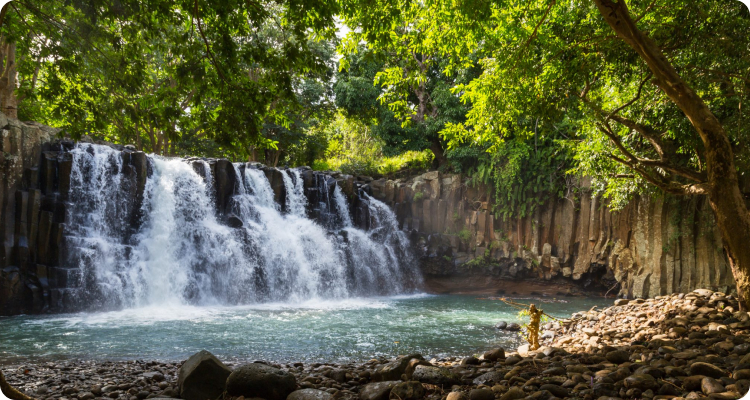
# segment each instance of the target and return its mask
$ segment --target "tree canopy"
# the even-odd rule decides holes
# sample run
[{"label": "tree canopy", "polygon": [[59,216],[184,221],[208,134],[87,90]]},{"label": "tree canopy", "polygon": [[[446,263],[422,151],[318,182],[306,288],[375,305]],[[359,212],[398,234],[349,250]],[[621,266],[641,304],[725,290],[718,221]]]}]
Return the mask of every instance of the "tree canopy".
[{"label": "tree canopy", "polygon": [[276,148],[278,140],[260,134],[270,123],[288,128],[295,123],[302,102],[318,105],[329,92],[318,90],[319,99],[309,100],[310,92],[301,87],[303,81],[329,81],[332,68],[330,42],[335,35],[333,19],[339,5],[328,0],[284,1],[264,3],[239,1],[206,2],[202,1],[169,1],[67,2],[15,0],[7,6],[2,28],[5,53],[13,53],[8,45],[17,48],[16,61],[19,85],[7,111],[20,117],[60,127],[76,137],[93,134],[114,142],[134,143],[156,153],[177,154],[176,144],[188,144],[183,152],[195,150],[188,145],[203,138],[212,139],[215,153],[246,155],[254,148]]},{"label": "tree canopy", "polygon": [[[750,133],[743,108],[750,93],[750,11],[736,0],[706,2],[653,0],[449,0],[282,0],[262,2],[231,0],[221,2],[148,0],[86,1],[16,0],[4,9],[1,32],[3,68],[0,84],[0,107],[9,114],[57,126],[76,137],[86,134],[164,154],[205,153],[263,160],[270,163],[331,165],[324,158],[342,160],[350,150],[358,154],[348,164],[429,149],[440,169],[466,172],[475,181],[493,185],[502,216],[530,214],[546,197],[568,194],[570,174],[591,176],[595,190],[608,198],[610,207],[622,207],[636,194],[706,195],[711,202],[745,307],[750,305],[750,216],[742,186],[750,171]],[[350,31],[339,44],[336,33],[344,23]]]}]

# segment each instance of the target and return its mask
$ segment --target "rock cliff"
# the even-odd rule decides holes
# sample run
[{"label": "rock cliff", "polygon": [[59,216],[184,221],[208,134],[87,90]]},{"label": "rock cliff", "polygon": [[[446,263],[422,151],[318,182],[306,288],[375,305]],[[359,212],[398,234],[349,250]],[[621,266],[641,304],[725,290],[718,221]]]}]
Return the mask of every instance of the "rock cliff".
[{"label": "rock cliff", "polygon": [[57,135],[57,130],[34,123],[24,123],[14,119],[10,119],[0,113],[0,205],[0,288],[0,308],[10,308],[18,310],[32,309],[41,307],[43,293],[42,288],[46,283],[46,271],[34,271],[32,280],[26,268],[19,268],[19,265],[31,265],[35,270],[37,258],[41,253],[46,259],[55,257],[46,251],[60,232],[60,210],[55,210],[54,201],[48,203],[44,197],[54,190],[39,183],[39,177],[48,173],[44,168],[42,153],[49,148],[51,141]]},{"label": "rock cliff", "polygon": [[[530,217],[502,220],[493,211],[494,201],[488,188],[468,186],[464,177],[432,171],[409,179],[391,180],[357,177],[336,173],[320,173],[301,168],[305,194],[312,205],[331,198],[335,185],[347,196],[353,225],[368,230],[371,219],[363,191],[386,203],[394,210],[401,228],[410,233],[428,289],[439,292],[478,288],[489,293],[541,291],[554,294],[585,289],[628,297],[649,297],[704,288],[732,293],[734,284],[709,204],[705,198],[638,198],[619,212],[611,212],[601,197],[592,195],[585,178],[579,182],[580,190],[561,199],[550,200]],[[65,289],[68,283],[80,278],[80,271],[66,264],[66,211],[70,204],[69,193],[73,141],[55,140],[59,131],[42,125],[9,119],[0,113],[0,276],[0,315],[60,310],[74,301]],[[134,230],[139,223],[145,183],[150,169],[146,155],[130,146],[115,146],[121,151],[123,174],[131,203],[125,218]],[[227,208],[236,187],[236,168],[227,160],[187,159],[200,174],[208,164],[214,180],[216,211],[229,227],[237,223]],[[281,170],[254,165],[266,174],[278,204],[284,204],[285,189]],[[309,217],[319,221],[331,216],[317,208],[310,208]]]},{"label": "rock cliff", "polygon": [[[465,284],[498,286],[500,290],[513,290],[516,281],[533,279],[539,282],[577,283],[590,289],[608,291],[627,297],[651,297],[678,292],[688,292],[698,288],[709,288],[725,292],[734,290],[734,282],[723,251],[720,235],[715,225],[714,216],[705,197],[679,198],[674,197],[638,198],[621,211],[611,212],[602,197],[593,195],[586,179],[581,180],[578,194],[548,201],[530,217],[504,220],[493,214],[493,199],[487,187],[470,187],[460,175],[446,175],[433,171],[408,180],[377,180],[370,183],[373,196],[393,206],[404,230],[413,230],[413,236],[422,253],[422,267],[428,282],[438,280],[453,282],[454,290]],[[475,277],[474,281],[462,279],[466,275]]]}]

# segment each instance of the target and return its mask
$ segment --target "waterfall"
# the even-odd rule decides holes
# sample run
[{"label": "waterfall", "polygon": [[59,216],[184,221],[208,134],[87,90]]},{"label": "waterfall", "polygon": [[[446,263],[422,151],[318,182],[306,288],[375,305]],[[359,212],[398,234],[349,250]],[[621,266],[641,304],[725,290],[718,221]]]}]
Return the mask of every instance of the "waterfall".
[{"label": "waterfall", "polygon": [[344,195],[342,191],[338,185],[334,188],[334,197],[337,214],[342,217],[342,222],[344,227],[352,227],[352,222],[350,214],[349,216],[348,204]]},{"label": "waterfall", "polygon": [[304,189],[301,176],[298,170],[290,170],[282,175],[286,192],[286,203],[288,211],[290,214],[301,217],[305,215],[305,208],[307,204],[307,200],[304,194]]},{"label": "waterfall", "polygon": [[[394,215],[386,205],[361,193],[357,200],[367,208],[370,228],[366,231],[355,227],[346,195],[331,177],[299,169],[277,170],[253,164],[229,164],[225,170],[218,161],[190,160],[148,156],[149,171],[140,203],[136,200],[134,184],[123,161],[125,154],[106,146],[79,144],[71,151],[73,158],[69,207],[67,214],[65,269],[71,277],[64,286],[77,298],[81,309],[107,309],[167,304],[232,305],[266,302],[297,302],[319,299],[340,299],[357,296],[394,295],[416,290],[421,282],[410,252],[406,235],[400,231]],[[230,195],[225,209],[220,205],[224,191]]]}]

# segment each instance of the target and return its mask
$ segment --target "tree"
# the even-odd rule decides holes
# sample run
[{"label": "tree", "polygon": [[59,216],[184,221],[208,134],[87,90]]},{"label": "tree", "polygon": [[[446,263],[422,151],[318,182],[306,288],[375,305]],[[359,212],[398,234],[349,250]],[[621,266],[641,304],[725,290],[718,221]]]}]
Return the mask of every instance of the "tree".
[{"label": "tree", "polygon": [[118,143],[131,143],[160,154],[173,154],[190,150],[178,148],[178,142],[194,146],[208,139],[215,144],[208,147],[221,154],[237,157],[246,156],[253,147],[273,148],[276,143],[262,136],[263,124],[270,120],[282,126],[290,125],[287,110],[299,106],[293,82],[301,76],[326,73],[328,60],[320,60],[310,46],[319,39],[332,39],[337,3],[332,0],[279,1],[266,4],[236,0],[217,2],[199,0],[142,2],[134,0],[111,2],[94,0],[65,2],[18,0],[10,3],[2,29],[3,40],[17,49],[19,80],[9,78],[0,94],[0,101],[14,102],[8,92],[27,99],[18,110],[19,116],[64,128],[66,132],[76,137],[87,134]]},{"label": "tree", "polygon": [[435,168],[446,165],[445,143],[439,134],[446,124],[463,122],[469,106],[461,103],[459,96],[452,93],[451,88],[457,83],[463,82],[479,73],[475,68],[462,75],[452,77],[443,73],[439,60],[431,56],[410,54],[407,58],[389,48],[377,49],[368,49],[363,46],[345,48],[347,53],[338,75],[335,87],[337,105],[350,115],[373,122],[371,128],[374,135],[384,141],[386,153],[390,155],[400,154],[406,151],[419,151],[429,149],[434,155]]},{"label": "tree", "polygon": [[577,125],[580,133],[567,142],[576,151],[577,172],[590,175],[615,205],[651,188],[678,195],[707,195],[715,213],[743,307],[750,308],[750,220],[745,197],[739,188],[738,171],[748,171],[748,131],[741,105],[748,100],[750,53],[750,20],[747,9],[738,2],[730,0],[711,2],[670,1],[578,0],[572,2],[540,1],[426,1],[418,7],[391,0],[373,4],[352,0],[343,7],[356,38],[374,46],[388,40],[388,32],[408,17],[415,23],[410,28],[423,34],[419,45],[411,45],[412,50],[438,55],[450,60],[445,73],[455,72],[471,63],[471,56],[478,55],[484,73],[466,85],[453,87],[472,107],[464,124],[449,124],[442,134],[451,147],[484,142],[492,152],[512,130],[526,129],[516,121],[529,116],[541,116],[543,129],[554,130],[561,123]]}]

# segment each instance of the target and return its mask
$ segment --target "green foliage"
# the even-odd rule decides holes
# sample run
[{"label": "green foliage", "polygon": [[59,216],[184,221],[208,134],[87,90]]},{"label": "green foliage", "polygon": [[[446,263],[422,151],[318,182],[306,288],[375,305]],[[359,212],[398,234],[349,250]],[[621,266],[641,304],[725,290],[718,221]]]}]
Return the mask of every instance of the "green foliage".
[{"label": "green foliage", "polygon": [[334,16],[338,11],[338,3],[330,0],[281,1],[263,5],[237,0],[214,2],[137,1],[133,0],[72,2],[16,0],[12,3],[2,26],[2,39],[16,44],[19,76],[19,117],[63,128],[75,138],[84,135],[119,143],[134,143],[140,148],[162,154],[210,153],[238,158],[249,155],[254,149],[276,149],[286,141],[267,126],[273,125],[300,132],[299,120],[311,117],[310,104],[320,105],[323,93],[308,90],[307,82],[327,83],[331,81],[334,28]]},{"label": "green foliage", "polygon": [[[390,47],[384,48],[345,45],[341,48],[345,55],[335,86],[336,104],[349,115],[369,122],[372,133],[384,143],[384,153],[391,156],[410,151],[431,150],[436,158],[442,160],[445,146],[438,133],[449,123],[458,123],[464,121],[468,106],[461,103],[459,96],[450,91],[458,77],[445,75],[440,67],[440,61],[426,55],[404,57]],[[399,31],[393,36],[396,41],[409,35]]]},{"label": "green foliage", "polygon": [[415,202],[417,202],[423,199],[425,195],[423,192],[419,191],[419,192],[414,193],[413,200]]},{"label": "green foliage", "polygon": [[457,233],[457,236],[464,242],[468,242],[471,238],[471,232],[466,228],[463,229]]},{"label": "green foliage", "polygon": [[[536,203],[527,199],[544,190],[555,196],[562,186],[554,183],[565,172],[593,177],[594,190],[604,193],[614,207],[621,207],[636,193],[654,194],[654,187],[642,178],[646,174],[677,182],[686,182],[678,175],[648,163],[639,172],[621,162],[631,157],[661,161],[658,149],[643,134],[618,121],[630,121],[654,130],[672,166],[702,173],[706,171],[706,149],[692,125],[677,106],[655,84],[643,59],[615,34],[592,1],[553,2],[545,1],[483,1],[475,0],[411,2],[344,0],[342,9],[352,32],[342,46],[352,49],[363,40],[374,51],[389,51],[401,56],[429,54],[446,76],[457,77],[467,70],[480,69],[478,77],[452,83],[451,91],[470,107],[464,120],[446,122],[440,134],[453,158],[482,181],[494,181],[497,194],[505,195],[511,207],[501,214],[532,212]],[[695,90],[721,122],[730,138],[740,174],[750,172],[750,125],[746,124],[741,105],[749,100],[750,54],[742,49],[750,47],[750,13],[739,1],[725,0],[711,2],[627,0],[627,5],[639,28],[655,41],[686,82]],[[425,77],[387,69],[382,78],[395,91]],[[542,158],[532,159],[529,149],[540,131],[547,137],[534,151],[550,147],[555,161],[546,164]],[[398,115],[407,114],[402,97],[387,97]],[[541,181],[534,183],[535,176],[524,177],[522,172],[539,168]],[[490,155],[475,162],[470,153],[485,149]],[[622,146],[617,147],[605,129],[610,129]],[[504,182],[513,182],[512,189]]]},{"label": "green foliage", "polygon": [[367,125],[361,118],[349,117],[339,111],[328,121],[315,127],[312,131],[311,135],[325,142],[325,151],[320,155],[326,159],[313,162],[314,169],[336,170],[349,174],[376,176],[393,174],[404,169],[410,169],[419,171],[427,168],[431,161],[430,153],[423,151],[409,151],[393,156],[385,156],[384,143],[372,133],[372,125]]}]

